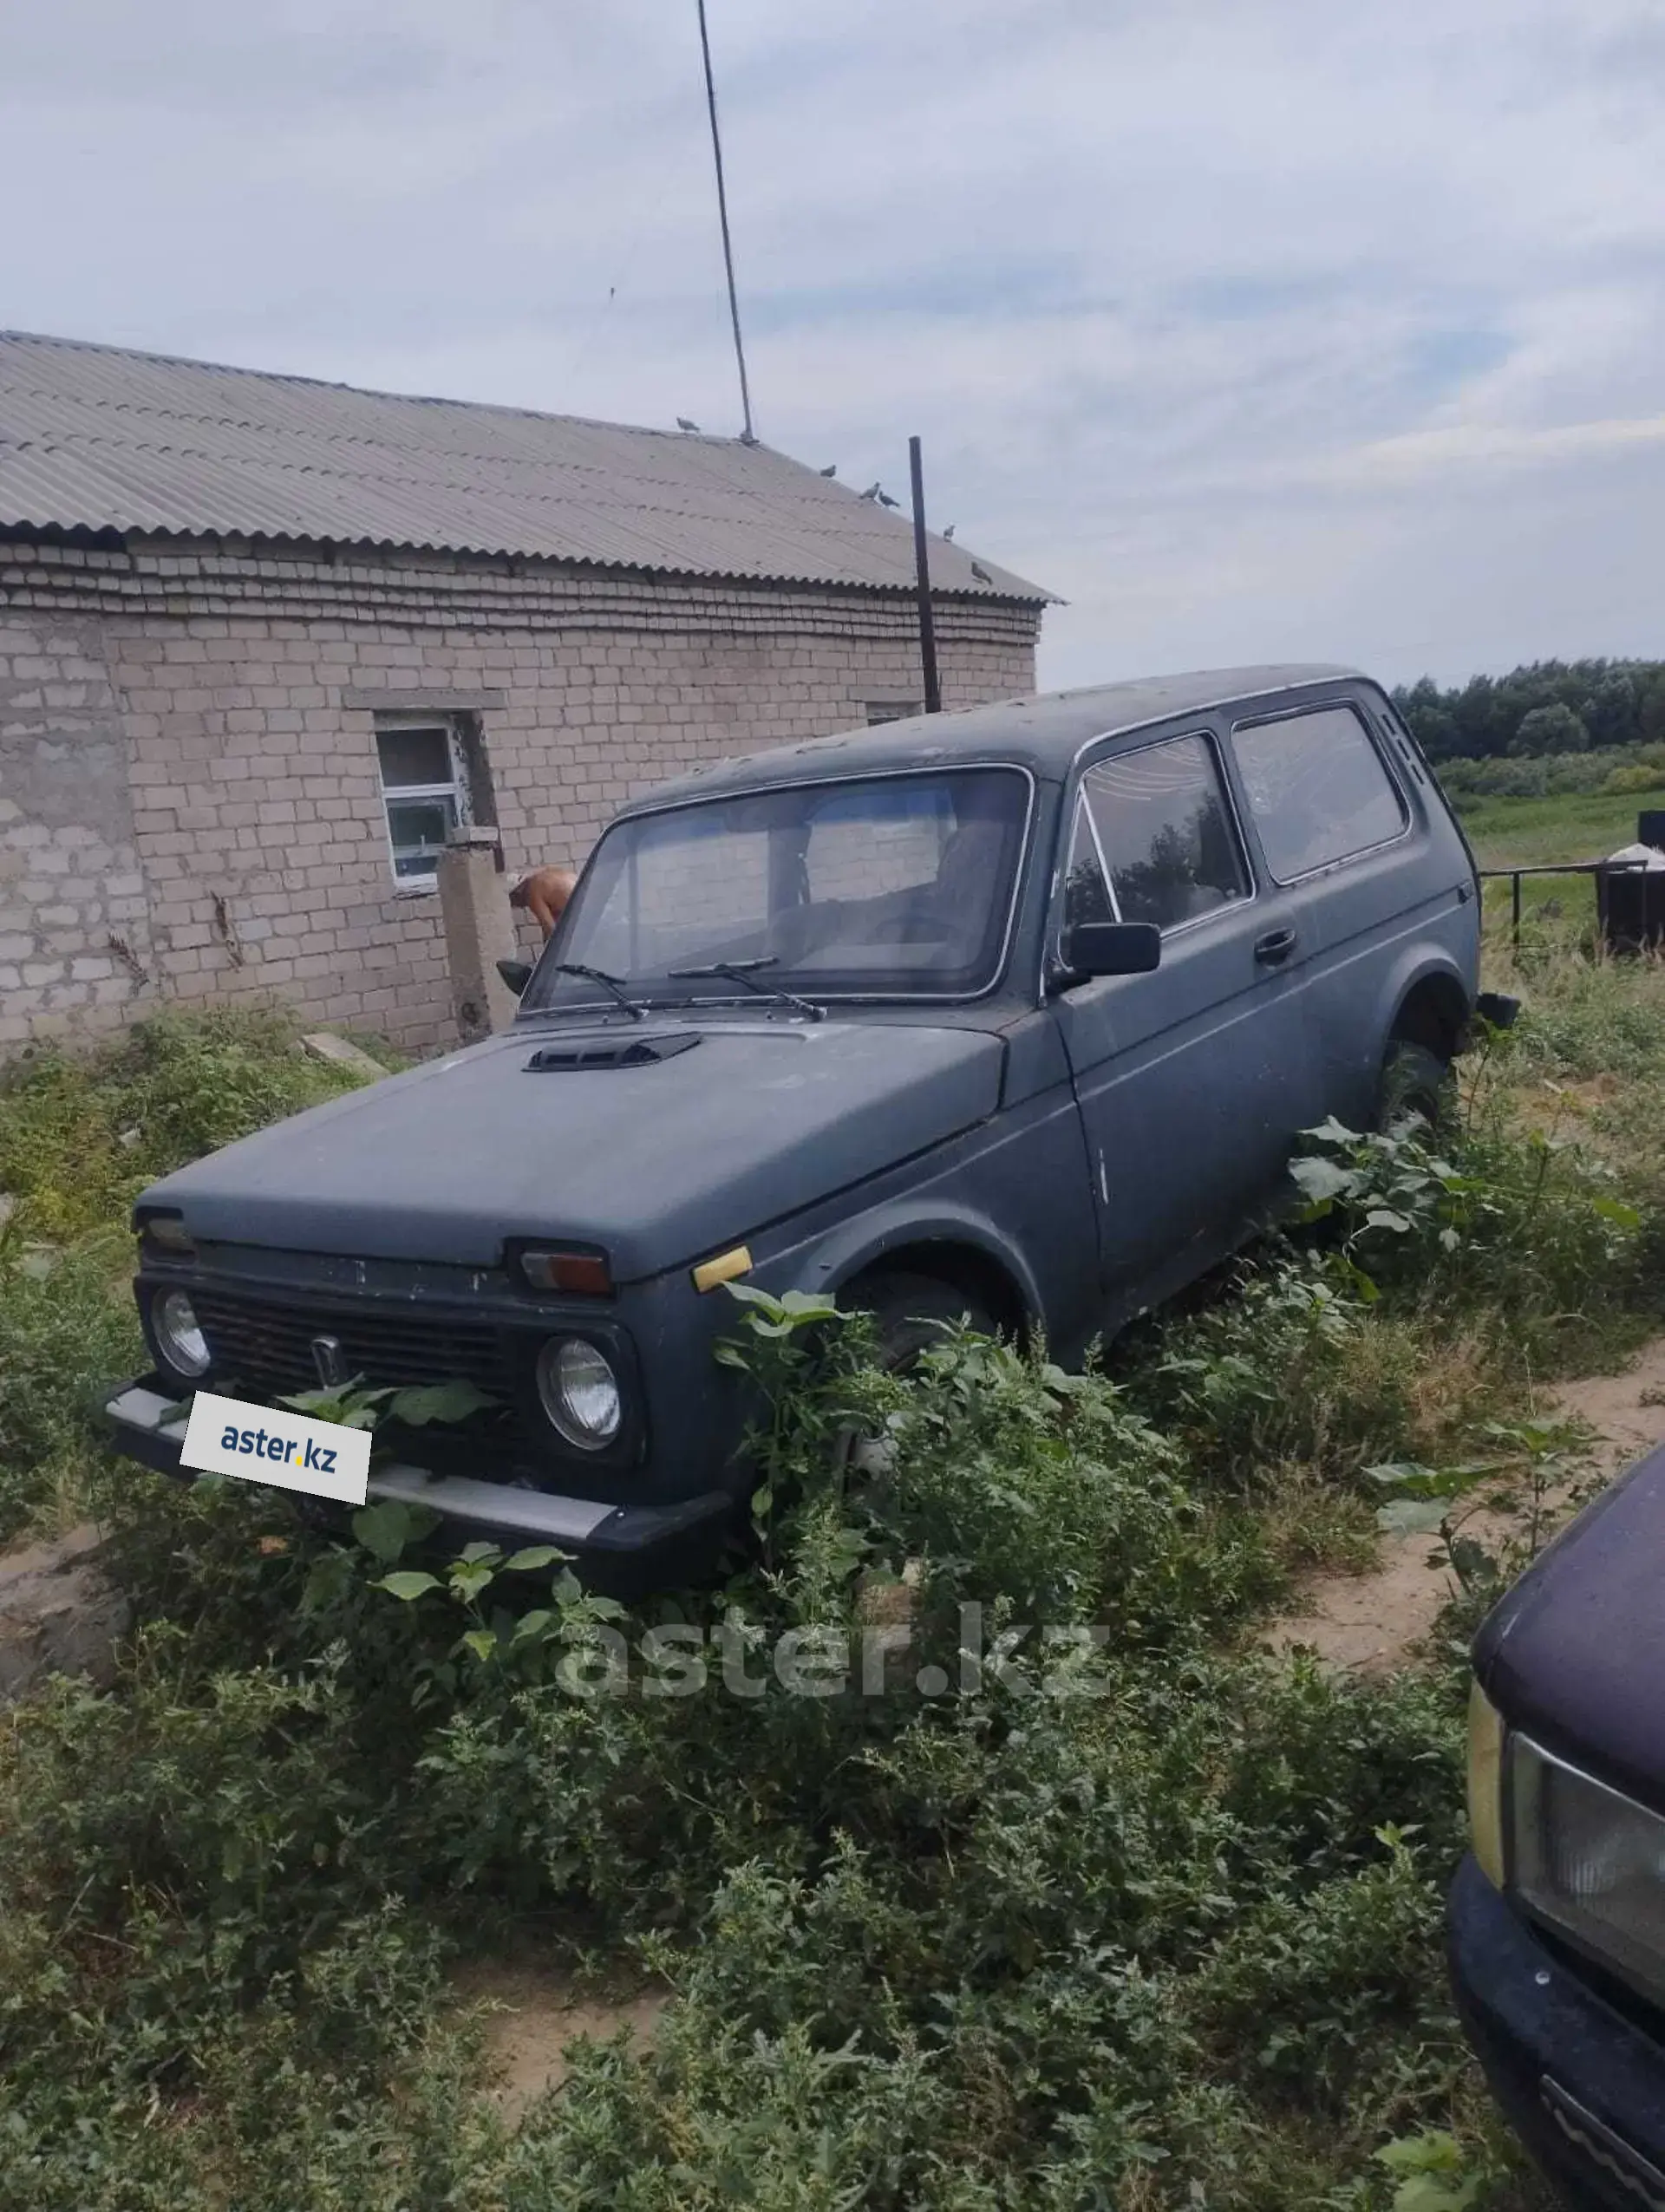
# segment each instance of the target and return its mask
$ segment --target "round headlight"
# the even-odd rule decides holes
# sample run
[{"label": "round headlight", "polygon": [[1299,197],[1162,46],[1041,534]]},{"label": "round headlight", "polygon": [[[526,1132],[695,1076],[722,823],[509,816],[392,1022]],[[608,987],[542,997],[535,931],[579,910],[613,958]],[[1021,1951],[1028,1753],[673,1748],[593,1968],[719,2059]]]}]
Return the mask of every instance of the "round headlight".
[{"label": "round headlight", "polygon": [[617,1380],[608,1359],[595,1345],[578,1337],[553,1338],[542,1347],[537,1361],[537,1383],[543,1410],[560,1437],[584,1451],[599,1449],[613,1440],[622,1424],[623,1406]]},{"label": "round headlight", "polygon": [[193,1380],[206,1374],[210,1365],[209,1348],[189,1298],[182,1290],[173,1289],[165,1292],[151,1307],[151,1322],[157,1346],[166,1364],[180,1376]]}]

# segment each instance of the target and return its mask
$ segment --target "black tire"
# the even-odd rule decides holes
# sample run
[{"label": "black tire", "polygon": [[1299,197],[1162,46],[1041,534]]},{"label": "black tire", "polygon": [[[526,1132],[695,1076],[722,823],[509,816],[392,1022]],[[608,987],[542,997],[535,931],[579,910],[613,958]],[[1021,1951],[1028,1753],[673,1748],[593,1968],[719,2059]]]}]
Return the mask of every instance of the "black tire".
[{"label": "black tire", "polygon": [[943,1341],[946,1328],[963,1322],[976,1332],[992,1336],[999,1334],[997,1323],[985,1305],[974,1295],[956,1289],[938,1279],[898,1270],[872,1275],[850,1286],[845,1303],[873,1317],[878,1336],[879,1365],[891,1373],[906,1368],[928,1347]]},{"label": "black tire", "polygon": [[1420,1119],[1432,1132],[1440,1132],[1450,1128],[1456,1116],[1455,1083],[1450,1062],[1426,1046],[1399,1039],[1391,1043],[1384,1062],[1376,1127],[1384,1131],[1407,1118]]},{"label": "black tire", "polygon": [[[869,1313],[876,1326],[878,1365],[890,1374],[905,1371],[930,1347],[942,1342],[947,1329],[963,1322],[977,1333],[996,1336],[999,1328],[987,1308],[975,1295],[957,1291],[939,1279],[899,1270],[875,1273],[848,1286],[839,1302],[852,1310]],[[889,1471],[889,1445],[852,1426],[840,1430],[833,1441],[831,1465],[846,1494],[861,1492]]]}]

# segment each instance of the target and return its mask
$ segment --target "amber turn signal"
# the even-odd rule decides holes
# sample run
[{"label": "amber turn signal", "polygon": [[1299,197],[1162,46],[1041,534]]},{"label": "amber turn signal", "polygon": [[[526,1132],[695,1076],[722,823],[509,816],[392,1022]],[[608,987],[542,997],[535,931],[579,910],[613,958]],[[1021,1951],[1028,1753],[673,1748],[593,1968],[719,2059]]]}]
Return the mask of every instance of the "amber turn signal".
[{"label": "amber turn signal", "polygon": [[703,1294],[748,1272],[753,1264],[749,1249],[744,1245],[735,1247],[695,1266],[692,1270],[692,1280],[696,1289]]},{"label": "amber turn signal", "polygon": [[1468,1722],[1467,1789],[1471,1846],[1479,1866],[1494,1886],[1503,1888],[1506,1868],[1504,1833],[1503,1766],[1506,1730],[1501,1715],[1487,1698],[1477,1679],[1471,1682]]}]

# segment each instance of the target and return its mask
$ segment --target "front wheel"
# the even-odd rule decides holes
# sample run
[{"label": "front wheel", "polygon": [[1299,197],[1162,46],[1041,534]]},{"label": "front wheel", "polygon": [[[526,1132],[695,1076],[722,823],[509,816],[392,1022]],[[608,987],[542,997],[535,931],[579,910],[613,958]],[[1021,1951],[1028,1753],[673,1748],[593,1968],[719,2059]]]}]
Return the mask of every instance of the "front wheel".
[{"label": "front wheel", "polygon": [[[877,1338],[876,1363],[885,1373],[905,1373],[933,1345],[942,1342],[948,1329],[963,1323],[976,1333],[994,1336],[998,1326],[987,1308],[975,1295],[956,1290],[938,1279],[902,1271],[878,1273],[850,1285],[839,1302],[872,1316]],[[832,1465],[845,1488],[866,1484],[891,1471],[891,1451],[888,1440],[852,1426],[839,1431],[833,1443]]]},{"label": "front wheel", "polygon": [[904,1271],[877,1273],[851,1286],[845,1303],[873,1317],[878,1340],[878,1364],[887,1372],[902,1372],[913,1364],[925,1349],[942,1341],[946,1329],[962,1322],[976,1333],[994,1336],[998,1327],[989,1309],[975,1295],[958,1290],[937,1279]]}]

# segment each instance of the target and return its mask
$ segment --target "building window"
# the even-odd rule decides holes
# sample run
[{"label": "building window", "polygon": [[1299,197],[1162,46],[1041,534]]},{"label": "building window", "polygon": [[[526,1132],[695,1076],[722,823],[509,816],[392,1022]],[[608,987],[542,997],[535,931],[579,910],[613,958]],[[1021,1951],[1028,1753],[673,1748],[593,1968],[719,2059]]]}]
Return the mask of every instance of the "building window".
[{"label": "building window", "polygon": [[473,819],[467,758],[458,716],[429,714],[377,715],[375,731],[382,792],[395,884],[404,891],[431,891],[435,887],[437,862],[451,830]]},{"label": "building window", "polygon": [[923,702],[916,700],[881,700],[865,701],[865,716],[868,726],[875,726],[915,716],[923,713]]}]

